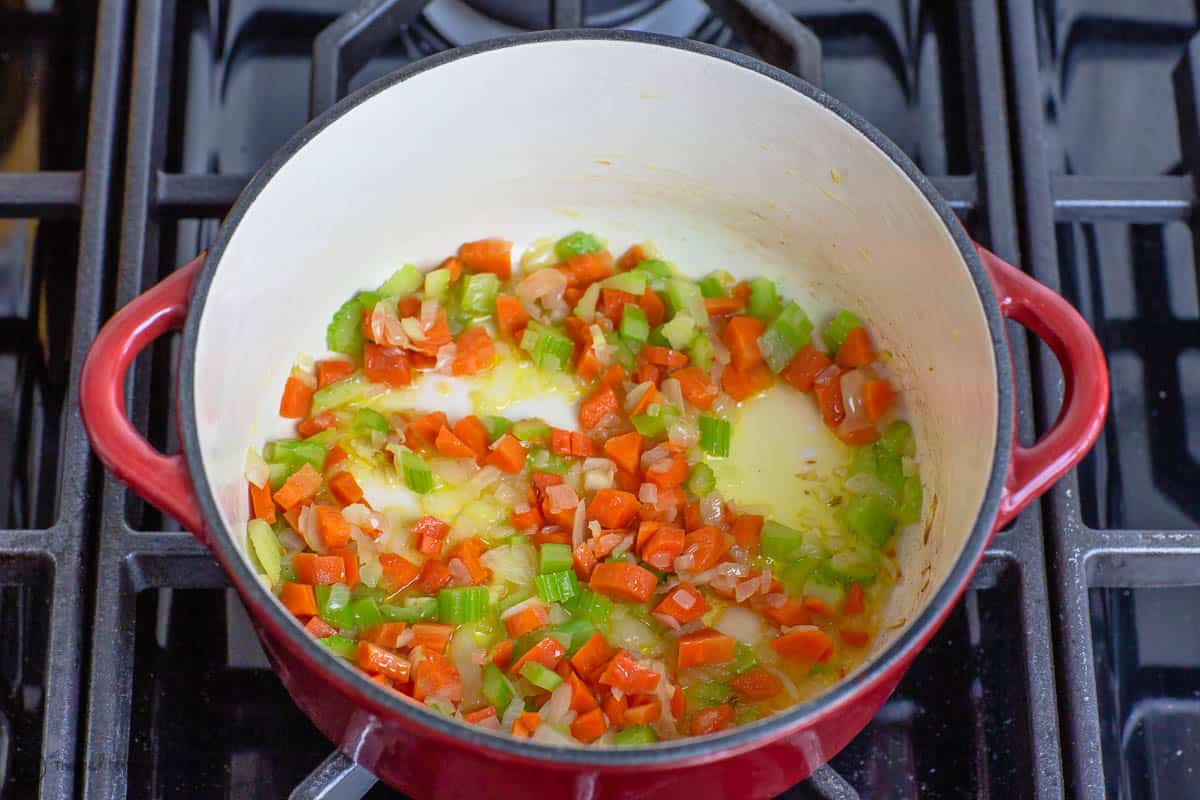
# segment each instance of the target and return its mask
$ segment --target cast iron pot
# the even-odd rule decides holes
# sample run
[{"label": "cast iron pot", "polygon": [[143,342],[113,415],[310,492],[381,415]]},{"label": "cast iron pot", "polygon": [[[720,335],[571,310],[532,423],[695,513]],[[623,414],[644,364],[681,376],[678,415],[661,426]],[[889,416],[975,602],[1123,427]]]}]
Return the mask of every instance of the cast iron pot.
[{"label": "cast iron pot", "polygon": [[[771,796],[796,783],[843,748],[870,720],[961,595],[992,534],[1082,458],[1100,431],[1109,396],[1104,356],[1088,326],[1063,299],[970,241],[940,195],[893,143],[838,101],[799,79],[729,51],[688,41],[622,32],[555,32],[486,43],[427,58],[356,92],[303,129],[253,178],[232,209],[211,249],[123,308],[99,333],[83,369],[82,414],[96,453],[117,476],[196,535],[220,561],[247,606],[274,667],[296,702],[340,749],[387,782],[415,797],[567,796],[582,798]],[[824,695],[748,726],[711,736],[625,749],[560,748],[505,738],[439,717],[373,683],[311,639],[258,578],[245,553],[245,449],[286,431],[277,415],[278,391],[297,352],[322,353],[324,326],[342,298],[377,283],[404,260],[433,264],[459,242],[493,234],[522,242],[583,226],[621,245],[649,238],[686,269],[774,275],[790,295],[862,311],[893,362],[917,429],[926,494],[925,543],[917,532],[900,538],[902,574],[867,662]],[[125,414],[123,382],[133,358],[159,335],[184,329],[178,392],[181,455],[160,454],[132,427]],[[1017,320],[1046,341],[1062,364],[1065,392],[1060,418],[1034,447],[1014,441],[1015,399],[1005,319]]]}]

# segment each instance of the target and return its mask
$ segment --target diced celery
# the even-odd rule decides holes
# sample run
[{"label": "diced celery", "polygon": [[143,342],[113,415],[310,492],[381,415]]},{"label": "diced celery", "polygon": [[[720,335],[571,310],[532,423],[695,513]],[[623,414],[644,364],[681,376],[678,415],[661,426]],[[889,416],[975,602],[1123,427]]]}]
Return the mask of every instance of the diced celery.
[{"label": "diced celery", "polygon": [[247,533],[251,549],[260,568],[270,581],[272,586],[279,584],[281,571],[281,553],[279,541],[275,533],[269,524],[259,519],[253,519],[247,523]]},{"label": "diced celery", "polygon": [[698,420],[699,432],[699,445],[702,450],[710,455],[718,457],[727,457],[730,451],[731,425],[727,420],[708,415],[701,415]]},{"label": "diced celery", "polygon": [[725,289],[717,275],[713,273],[700,280],[698,284],[704,298],[723,298],[727,296]]},{"label": "diced celery", "polygon": [[601,289],[609,289],[626,292],[639,297],[644,293],[647,285],[647,275],[643,272],[633,271],[612,275],[600,282]]},{"label": "diced celery", "polygon": [[749,281],[749,294],[747,302],[747,313],[769,323],[779,314],[782,305],[775,282],[765,278],[757,278]]},{"label": "diced celery", "polygon": [[697,497],[703,497],[715,489],[716,482],[713,470],[706,464],[701,462],[694,465],[687,481],[687,490]]},{"label": "diced celery", "polygon": [[636,265],[635,269],[651,275],[666,279],[674,276],[674,271],[668,263],[657,259],[647,259],[641,261]]},{"label": "diced celery", "polygon": [[901,457],[913,457],[915,453],[915,441],[911,427],[908,422],[901,420],[896,420],[889,425],[882,435],[878,443],[879,447],[890,454]]},{"label": "diced celery", "polygon": [[421,456],[411,451],[405,450],[401,456],[401,464],[404,480],[409,489],[419,494],[425,494],[433,490],[434,486],[432,471]]},{"label": "diced celery", "polygon": [[550,370],[562,370],[570,365],[575,345],[567,336],[555,329],[532,320],[522,336],[520,347],[530,354],[531,359],[537,366]]},{"label": "diced celery", "polygon": [[921,482],[917,475],[905,476],[901,497],[897,511],[898,520],[903,524],[910,524],[920,520],[923,500],[923,494]]},{"label": "diced celery", "polygon": [[460,306],[464,314],[471,316],[486,316],[494,313],[499,286],[499,277],[492,273],[477,273],[469,275],[463,277],[460,299]]},{"label": "diced celery", "polygon": [[668,280],[666,290],[673,314],[686,313],[694,320],[707,320],[707,310],[698,286],[690,280],[683,278],[673,278]]},{"label": "diced celery", "polygon": [[327,450],[335,443],[338,433],[336,429],[326,429],[302,440],[302,443],[308,445],[315,445]]},{"label": "diced celery", "polygon": [[571,548],[568,544],[546,543],[541,546],[539,556],[539,573],[544,574],[558,572],[572,568],[573,560]]},{"label": "diced celery", "polygon": [[826,347],[831,357],[835,356],[838,350],[849,332],[854,328],[862,326],[858,317],[848,310],[841,310],[824,329],[823,337]]},{"label": "diced celery", "polygon": [[603,242],[593,235],[582,231],[577,231],[566,236],[557,241],[555,245],[555,254],[559,262],[563,262],[575,256],[603,250],[605,246]]},{"label": "diced celery", "polygon": [[874,582],[881,566],[880,555],[870,548],[860,546],[845,550],[834,554],[823,567],[832,577],[843,582],[853,581],[865,586]]},{"label": "diced celery", "polygon": [[566,622],[557,625],[554,629],[570,636],[570,644],[566,645],[568,657],[575,654],[597,630],[592,621],[582,616],[576,616]]},{"label": "diced celery", "polygon": [[732,688],[726,684],[716,681],[705,681],[694,683],[685,688],[684,693],[687,700],[687,709],[696,710],[725,703],[732,699],[734,692]]},{"label": "diced celery", "polygon": [[735,652],[732,666],[735,674],[742,674],[757,665],[757,660],[752,649],[747,645],[741,642],[737,642],[735,646]]},{"label": "diced celery", "polygon": [[445,300],[448,292],[452,277],[451,272],[448,268],[440,268],[427,273],[424,278],[424,291],[427,299],[435,299],[441,301]]},{"label": "diced celery", "polygon": [[803,593],[805,597],[812,597],[822,601],[831,609],[836,612],[841,608],[845,595],[845,590],[843,586],[823,569],[816,569],[811,572],[804,584]]},{"label": "diced celery", "polygon": [[493,664],[489,662],[484,669],[482,679],[481,692],[486,700],[497,709],[507,709],[516,693],[515,689],[501,670]]},{"label": "diced celery", "polygon": [[649,334],[649,326],[645,312],[637,304],[627,303],[622,307],[622,317],[620,327],[620,334],[624,339],[641,343],[645,342]]},{"label": "diced celery", "polygon": [[520,674],[533,685],[546,691],[552,691],[562,683],[563,678],[540,663],[533,661],[529,661],[521,667]]},{"label": "diced celery", "polygon": [[268,461],[273,463],[277,462],[292,465],[296,469],[300,468],[304,462],[310,463],[317,472],[322,471],[325,459],[327,455],[327,449],[318,443],[291,440],[293,441],[278,441],[270,443],[264,450],[264,456]]},{"label": "diced celery", "polygon": [[339,629],[352,630],[356,627],[356,621],[353,610],[350,606],[352,596],[348,587],[340,583],[331,585],[319,584],[314,588],[319,615],[322,619]]},{"label": "diced celery", "polygon": [[[622,338],[613,333],[609,333],[605,337],[611,347],[614,361],[619,364],[628,372],[632,372],[635,368],[637,356],[635,351],[631,346],[629,341]],[[647,340],[653,344],[653,332]]]},{"label": "diced celery", "polygon": [[661,332],[672,349],[681,351],[689,345],[696,332],[696,320],[687,313],[681,311],[669,321],[661,326]]},{"label": "diced celery", "polygon": [[269,479],[272,491],[276,491],[283,486],[287,479],[295,470],[299,468],[300,464],[295,462],[276,462],[268,464],[269,474]]},{"label": "diced celery", "polygon": [[356,640],[340,635],[334,634],[318,640],[324,647],[336,655],[342,658],[352,660],[356,657],[357,645],[358,644]]},{"label": "diced celery", "polygon": [[373,291],[360,291],[354,297],[358,301],[362,308],[369,311],[373,309],[385,297],[377,292]]},{"label": "diced celery", "polygon": [[569,464],[565,458],[541,447],[533,447],[529,449],[528,462],[529,467],[532,472],[543,472],[561,475],[565,475],[569,469]]},{"label": "diced celery", "polygon": [[689,358],[689,363],[697,367],[702,371],[707,374],[711,368],[713,357],[713,348],[711,340],[706,333],[697,333],[692,339],[685,351]]},{"label": "diced celery", "polygon": [[740,726],[748,724],[759,719],[763,716],[763,711],[761,707],[757,705],[738,705],[735,709],[735,725]]},{"label": "diced celery", "polygon": [[549,425],[539,419],[532,418],[520,420],[513,424],[511,431],[516,438],[524,442],[547,442],[551,432]]},{"label": "diced celery", "polygon": [[359,433],[367,433],[373,431],[384,434],[389,433],[390,427],[388,419],[378,412],[372,409],[363,407],[359,409],[356,414],[353,425],[355,431]]},{"label": "diced celery", "polygon": [[412,294],[422,287],[423,276],[416,266],[411,264],[405,264],[402,268],[393,273],[393,275],[380,286],[376,293],[383,297],[403,298]]},{"label": "diced celery", "polygon": [[864,473],[874,475],[878,469],[877,444],[872,444],[861,447],[855,449],[850,468],[850,475]]},{"label": "diced celery", "polygon": [[438,615],[440,622],[454,625],[469,623],[483,618],[487,613],[489,602],[489,594],[486,586],[459,586],[440,590],[438,597],[439,610]]},{"label": "diced celery", "polygon": [[639,725],[622,729],[614,734],[613,743],[618,746],[633,746],[653,743],[658,741],[658,737],[653,728],[648,725]]},{"label": "diced celery", "polygon": [[351,377],[317,390],[313,395],[310,414],[315,415],[323,411],[363,399],[372,385],[363,375],[357,374]]},{"label": "diced celery", "polygon": [[494,441],[513,427],[513,423],[505,417],[499,416],[486,416],[481,419],[488,432],[489,441]]},{"label": "diced celery", "polygon": [[584,588],[575,597],[562,604],[575,615],[589,620],[596,625],[601,625],[607,622],[613,608],[613,600]]},{"label": "diced celery", "polygon": [[803,541],[803,533],[799,531],[771,520],[766,520],[762,528],[760,538],[760,546],[763,554],[778,561],[789,561],[798,557]]},{"label": "diced celery", "polygon": [[431,597],[416,597],[407,599],[402,606],[384,603],[379,606],[380,610],[386,621],[399,621],[406,622],[429,621],[436,620],[438,616],[438,599]]},{"label": "diced celery", "polygon": [[326,344],[331,351],[343,353],[353,356],[361,355],[364,339],[361,329],[361,324],[363,305],[357,298],[352,298],[341,305],[334,315],[327,328],[326,335]]},{"label": "diced celery", "polygon": [[821,563],[818,559],[805,556],[789,563],[778,576],[788,593],[794,595],[802,594],[803,588],[808,577]]},{"label": "diced celery", "polygon": [[579,593],[580,587],[577,578],[573,569],[567,569],[547,574],[539,574],[535,579],[538,594],[545,602],[561,602],[569,600]]},{"label": "diced celery", "polygon": [[782,309],[758,339],[758,344],[765,360],[772,371],[779,373],[790,363],[800,349],[809,343],[813,326],[803,309],[798,304],[789,301]]},{"label": "diced celery", "polygon": [[670,348],[670,342],[667,338],[664,332],[665,323],[652,329],[647,339],[646,343],[651,345]]},{"label": "diced celery", "polygon": [[876,473],[880,481],[894,490],[897,496],[902,492],[904,480],[903,468],[901,458],[886,452],[878,454]]},{"label": "diced celery", "polygon": [[353,601],[350,605],[353,612],[358,630],[365,630],[381,624],[385,621],[381,611],[375,599],[370,597],[363,597]]},{"label": "diced celery", "polygon": [[859,495],[851,498],[843,510],[843,519],[848,529],[861,540],[878,548],[883,548],[894,533],[896,521],[893,517],[890,505],[884,500],[874,495]]}]

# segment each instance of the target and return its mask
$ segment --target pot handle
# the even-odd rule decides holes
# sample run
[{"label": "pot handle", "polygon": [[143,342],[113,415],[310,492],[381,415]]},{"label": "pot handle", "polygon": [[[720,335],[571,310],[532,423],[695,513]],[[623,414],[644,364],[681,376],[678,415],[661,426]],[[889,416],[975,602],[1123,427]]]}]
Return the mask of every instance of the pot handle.
[{"label": "pot handle", "polygon": [[102,327],[87,354],[80,378],[80,409],[84,425],[94,450],[106,467],[139,495],[178,521],[202,541],[206,538],[201,514],[184,457],[160,453],[137,431],[127,417],[125,407],[125,377],[132,363],[142,350],[161,335],[182,328],[188,312],[192,288],[205,256],[201,254],[121,309]]},{"label": "pot handle", "polygon": [[1003,316],[1028,328],[1051,348],[1061,367],[1064,381],[1064,393],[1060,412],[1054,424],[1034,445],[1027,447],[1014,440],[1013,453],[997,518],[997,528],[1002,527],[1080,461],[1095,442],[1103,426],[1109,403],[1109,381],[1105,355],[1093,331],[1077,310],[1059,295],[983,247],[975,246],[990,276]]}]

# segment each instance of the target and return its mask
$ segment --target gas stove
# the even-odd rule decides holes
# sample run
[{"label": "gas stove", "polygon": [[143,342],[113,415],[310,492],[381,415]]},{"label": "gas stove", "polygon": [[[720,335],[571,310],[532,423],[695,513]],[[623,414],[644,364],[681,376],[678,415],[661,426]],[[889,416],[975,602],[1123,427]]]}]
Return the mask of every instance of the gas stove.
[{"label": "gas stove", "polygon": [[[1109,0],[853,0],[430,0],[101,0],[93,6],[42,0],[0,0],[0,798],[272,798],[399,797],[341,757],[298,711],[267,666],[236,595],[202,546],[99,469],[89,455],[76,407],[77,375],[88,344],[107,316],[206,246],[248,176],[313,114],[386,71],[458,44],[547,27],[621,27],[689,37],[748,52],[823,85],[882,129],[933,179],[975,238],[1068,296],[1100,333],[1112,369],[1113,409],[1100,443],[1079,469],[995,538],[964,599],[875,720],[831,765],[785,795],[790,798],[1179,798],[1200,795],[1200,493],[1200,295],[1196,274],[1195,176],[1200,175],[1200,15],[1191,0],[1126,3]],[[140,360],[127,393],[135,422],[158,447],[174,449],[174,341],[166,339]],[[1052,356],[1012,327],[1022,438],[1029,441],[1054,419],[1062,387]]]}]

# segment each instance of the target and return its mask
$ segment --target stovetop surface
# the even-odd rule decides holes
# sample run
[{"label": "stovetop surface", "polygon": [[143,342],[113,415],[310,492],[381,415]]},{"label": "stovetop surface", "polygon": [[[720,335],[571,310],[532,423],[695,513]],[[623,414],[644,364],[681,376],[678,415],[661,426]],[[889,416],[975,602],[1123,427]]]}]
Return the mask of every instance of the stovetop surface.
[{"label": "stovetop surface", "polygon": [[[1200,493],[1200,308],[1193,223],[1198,127],[1192,48],[1200,17],[1191,1],[793,0],[784,3],[819,41],[821,84],[877,125],[930,175],[975,237],[1067,296],[1097,329],[1112,369],[1113,409],[1100,442],[1081,467],[995,539],[965,598],[874,721],[831,765],[851,788],[801,785],[788,797],[941,798],[1178,798],[1200,795]],[[93,7],[46,0],[0,0],[0,798],[286,797],[332,750],[289,699],[262,656],[240,603],[202,547],[95,467],[74,407],[78,370],[88,343],[106,316],[211,242],[219,218],[250,174],[309,118],[313,71],[328,94],[341,94],[403,64],[458,43],[568,22],[571,4],[474,0],[387,3],[403,25],[375,57],[330,72],[330,52],[313,59],[315,40],[355,4],[352,0],[102,0]],[[582,22],[688,36],[748,52],[746,30],[698,0],[589,0]],[[175,341],[165,340],[139,362],[129,396],[135,420],[157,446],[172,448]],[[1028,441],[1054,419],[1062,381],[1050,356],[1013,327],[1022,436]],[[367,797],[398,796],[377,785]]]}]

